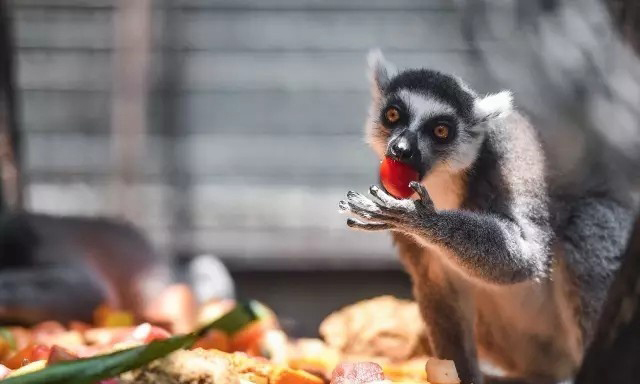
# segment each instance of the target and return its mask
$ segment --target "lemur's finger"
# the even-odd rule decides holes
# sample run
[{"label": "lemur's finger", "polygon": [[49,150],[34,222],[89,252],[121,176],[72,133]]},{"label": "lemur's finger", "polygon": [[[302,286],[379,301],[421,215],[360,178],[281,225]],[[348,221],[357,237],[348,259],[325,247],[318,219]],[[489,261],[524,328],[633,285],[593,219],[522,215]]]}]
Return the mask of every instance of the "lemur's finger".
[{"label": "lemur's finger", "polygon": [[351,191],[350,190],[347,194],[348,203],[362,209],[373,212],[381,212],[381,207],[376,203],[370,199],[359,193]]},{"label": "lemur's finger", "polygon": [[425,187],[421,184],[415,181],[413,181],[409,183],[409,187],[413,189],[419,196],[421,201],[425,206],[429,208],[433,208],[433,203]]},{"label": "lemur's finger", "polygon": [[372,211],[357,205],[349,201],[341,201],[339,204],[339,208],[342,210],[347,211],[355,215],[367,220],[371,220],[388,221],[393,219],[385,215],[379,211]]},{"label": "lemur's finger", "polygon": [[393,227],[389,224],[381,223],[366,223],[355,219],[349,218],[347,221],[347,226],[356,229],[368,231],[375,231],[391,229]]},{"label": "lemur's finger", "polygon": [[339,212],[341,213],[345,213],[350,211],[349,207],[347,202],[343,200],[341,200],[338,205],[339,207]]},{"label": "lemur's finger", "polygon": [[374,185],[372,186],[371,186],[369,190],[370,194],[377,198],[384,204],[390,207],[393,207],[398,205],[398,200],[392,196],[390,195],[385,191]]}]

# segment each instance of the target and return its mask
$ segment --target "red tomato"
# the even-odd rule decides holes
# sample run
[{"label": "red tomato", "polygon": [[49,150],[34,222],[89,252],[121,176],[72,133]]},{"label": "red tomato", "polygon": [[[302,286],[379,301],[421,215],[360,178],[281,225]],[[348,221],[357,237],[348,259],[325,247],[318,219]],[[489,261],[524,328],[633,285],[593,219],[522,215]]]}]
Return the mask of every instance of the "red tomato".
[{"label": "red tomato", "polygon": [[392,157],[385,157],[380,166],[380,180],[386,191],[397,198],[408,198],[414,194],[414,190],[409,187],[410,181],[419,181],[419,173],[406,164],[391,158]]},{"label": "red tomato", "polygon": [[15,353],[12,357],[6,360],[5,364],[8,368],[13,369],[17,369],[31,362],[42,360],[47,360],[49,356],[50,352],[50,348],[46,346],[42,345],[35,344],[31,344]]}]

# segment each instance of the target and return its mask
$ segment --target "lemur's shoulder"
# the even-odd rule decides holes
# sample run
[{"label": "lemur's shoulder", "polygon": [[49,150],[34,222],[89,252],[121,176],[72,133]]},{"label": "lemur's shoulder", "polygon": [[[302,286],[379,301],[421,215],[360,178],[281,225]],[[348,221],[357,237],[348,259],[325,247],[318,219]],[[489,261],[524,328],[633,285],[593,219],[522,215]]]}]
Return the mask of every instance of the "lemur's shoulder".
[{"label": "lemur's shoulder", "polygon": [[467,173],[467,205],[477,206],[499,212],[510,210],[512,205],[519,200],[534,204],[546,205],[547,195],[545,155],[538,134],[525,116],[518,111],[514,110],[488,124],[485,139],[474,163]]}]

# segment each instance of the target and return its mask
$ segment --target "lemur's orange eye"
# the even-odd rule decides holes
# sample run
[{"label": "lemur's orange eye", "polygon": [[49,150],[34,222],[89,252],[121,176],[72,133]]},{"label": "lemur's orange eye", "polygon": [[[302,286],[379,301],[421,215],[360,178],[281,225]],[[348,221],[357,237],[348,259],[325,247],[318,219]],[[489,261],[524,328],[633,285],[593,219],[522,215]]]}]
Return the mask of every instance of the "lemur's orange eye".
[{"label": "lemur's orange eye", "polygon": [[398,109],[394,107],[390,107],[386,110],[385,114],[385,118],[389,123],[393,123],[397,122],[400,118],[400,113]]},{"label": "lemur's orange eye", "polygon": [[434,128],[433,133],[433,135],[437,138],[442,140],[446,140],[449,136],[449,128],[445,125],[438,125]]}]

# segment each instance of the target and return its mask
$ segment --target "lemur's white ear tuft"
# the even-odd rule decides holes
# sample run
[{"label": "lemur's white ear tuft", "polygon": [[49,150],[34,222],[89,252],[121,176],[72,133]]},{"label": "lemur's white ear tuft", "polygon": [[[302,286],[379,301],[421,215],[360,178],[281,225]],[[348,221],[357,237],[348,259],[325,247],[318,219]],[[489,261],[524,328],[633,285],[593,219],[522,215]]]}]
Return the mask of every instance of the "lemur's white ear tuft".
[{"label": "lemur's white ear tuft", "polygon": [[382,92],[389,85],[390,81],[395,75],[397,71],[394,65],[388,62],[384,57],[380,49],[373,49],[369,51],[367,58],[369,69],[369,77],[375,90]]},{"label": "lemur's white ear tuft", "polygon": [[496,94],[488,95],[478,100],[475,106],[475,114],[477,119],[481,121],[487,120],[493,118],[498,117],[511,111],[512,109],[512,102],[513,98],[510,91],[503,91]]}]

